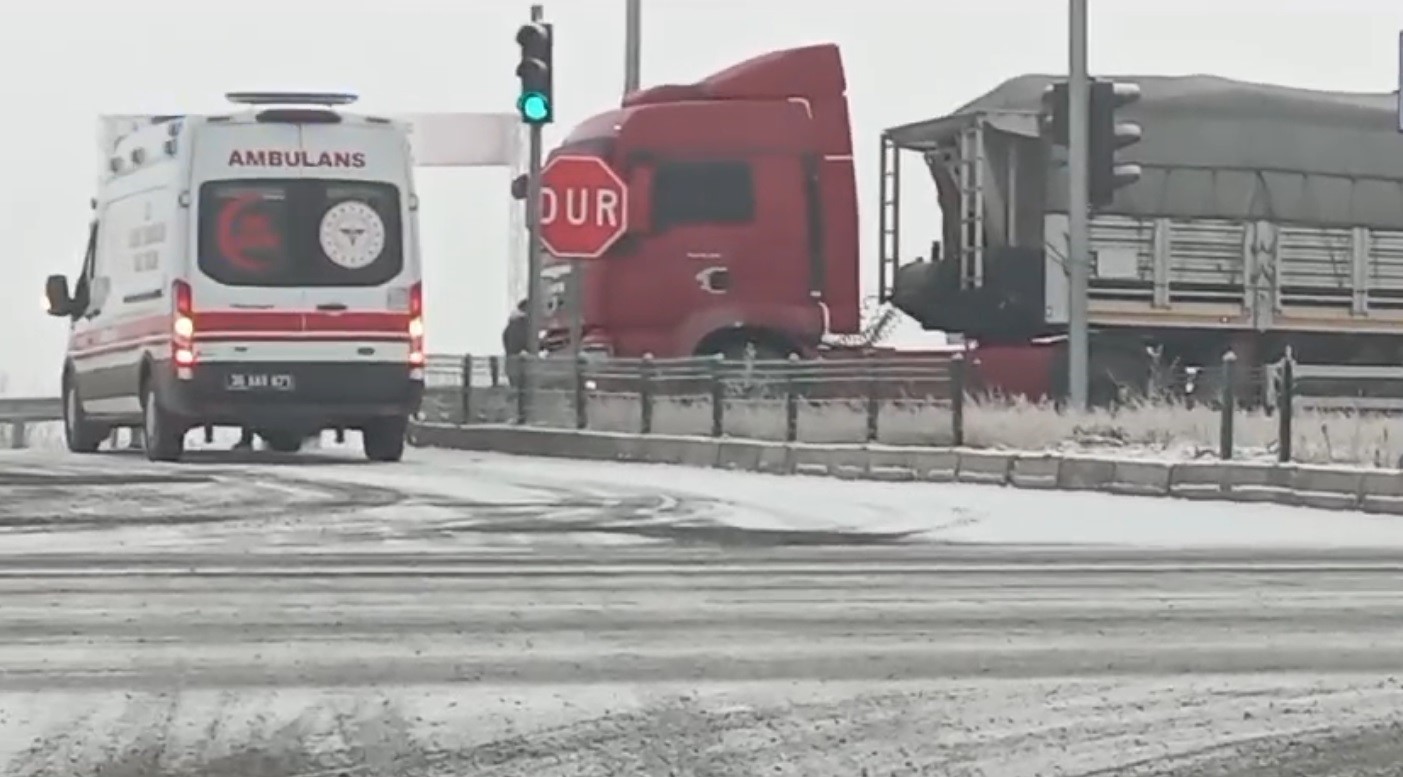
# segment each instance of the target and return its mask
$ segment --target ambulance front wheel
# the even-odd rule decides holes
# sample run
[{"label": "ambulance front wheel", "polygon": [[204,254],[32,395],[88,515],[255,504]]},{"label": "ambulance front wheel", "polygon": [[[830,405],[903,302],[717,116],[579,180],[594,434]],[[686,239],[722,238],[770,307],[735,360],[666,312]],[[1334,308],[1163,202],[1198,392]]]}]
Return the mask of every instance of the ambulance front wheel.
[{"label": "ambulance front wheel", "polygon": [[370,461],[385,462],[396,462],[402,459],[406,443],[408,428],[408,419],[404,417],[374,419],[362,429],[363,448],[366,456]]},{"label": "ambulance front wheel", "polygon": [[109,434],[110,429],[89,422],[82,408],[75,383],[70,377],[66,376],[63,385],[63,414],[65,440],[69,450],[76,453],[91,453],[98,450],[102,442]]}]

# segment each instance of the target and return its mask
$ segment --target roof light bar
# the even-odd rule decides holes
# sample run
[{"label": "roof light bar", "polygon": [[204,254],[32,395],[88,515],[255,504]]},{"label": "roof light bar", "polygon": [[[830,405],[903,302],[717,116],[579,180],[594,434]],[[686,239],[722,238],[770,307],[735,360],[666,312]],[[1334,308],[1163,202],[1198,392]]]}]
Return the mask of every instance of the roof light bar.
[{"label": "roof light bar", "polygon": [[226,93],[226,99],[233,103],[247,105],[299,105],[340,106],[349,105],[358,101],[358,96],[350,93],[322,92],[266,92],[251,91],[247,92],[234,92]]}]

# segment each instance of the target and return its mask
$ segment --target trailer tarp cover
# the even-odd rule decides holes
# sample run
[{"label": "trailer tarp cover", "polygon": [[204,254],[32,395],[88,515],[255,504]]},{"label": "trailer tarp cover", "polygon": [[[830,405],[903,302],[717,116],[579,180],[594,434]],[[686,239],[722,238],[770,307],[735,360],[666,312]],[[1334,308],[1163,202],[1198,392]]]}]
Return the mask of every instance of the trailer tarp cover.
[{"label": "trailer tarp cover", "polygon": [[[1121,151],[1118,158],[1143,165],[1142,180],[1122,190],[1106,212],[1130,215],[1199,218],[1261,219],[1282,223],[1403,229],[1403,137],[1398,128],[1397,99],[1394,94],[1328,92],[1235,81],[1217,76],[1102,76],[1139,84],[1142,99],[1118,110],[1118,116],[1142,125],[1143,140]],[[1058,78],[1029,74],[1009,80],[945,118],[888,130],[898,146],[923,147],[977,116],[993,117],[996,130],[1023,135],[1037,131],[1026,120],[1040,110],[1043,90]],[[1066,174],[1057,171],[1049,177],[1047,209],[1065,212]]]}]

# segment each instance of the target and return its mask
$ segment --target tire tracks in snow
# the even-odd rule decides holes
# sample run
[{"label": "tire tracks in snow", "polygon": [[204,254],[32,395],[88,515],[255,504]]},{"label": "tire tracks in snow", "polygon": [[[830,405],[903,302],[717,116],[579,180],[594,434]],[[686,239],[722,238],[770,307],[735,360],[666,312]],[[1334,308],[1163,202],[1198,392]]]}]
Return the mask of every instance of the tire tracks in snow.
[{"label": "tire tracks in snow", "polygon": [[[186,777],[248,773],[284,777],[353,768],[374,776],[479,774],[494,777],[593,777],[666,774],[753,775],[945,774],[1032,777],[1055,773],[1141,777],[1254,777],[1301,772],[1329,777],[1390,776],[1403,751],[1393,731],[1403,714],[1402,663],[1394,648],[1403,632],[1398,559],[1322,556],[1273,559],[908,546],[899,548],[593,548],[566,555],[538,550],[507,559],[487,550],[436,559],[389,552],[188,559],[183,569],[154,557],[107,570],[85,558],[51,559],[45,575],[0,577],[0,705],[15,722],[34,709],[57,717],[12,735],[26,746],[3,773],[30,777],[92,765],[99,774]],[[91,713],[82,727],[59,714],[65,707]]]}]

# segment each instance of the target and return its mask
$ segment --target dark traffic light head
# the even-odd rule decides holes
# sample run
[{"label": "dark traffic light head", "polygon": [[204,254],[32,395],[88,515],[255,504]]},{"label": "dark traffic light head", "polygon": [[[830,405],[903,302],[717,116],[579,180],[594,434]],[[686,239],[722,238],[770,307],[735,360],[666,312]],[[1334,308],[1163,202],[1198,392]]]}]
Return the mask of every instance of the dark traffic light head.
[{"label": "dark traffic light head", "polygon": [[520,89],[517,105],[518,112],[523,122],[532,125],[541,125],[553,122],[553,25],[541,22],[531,22],[520,27],[515,37],[520,49],[520,60],[515,72],[520,82]]},{"label": "dark traffic light head", "polygon": [[1069,92],[1067,82],[1063,81],[1052,84],[1045,88],[1042,97],[1042,109],[1040,115],[1040,132],[1051,144],[1064,147],[1070,145],[1069,116]]},{"label": "dark traffic light head", "polygon": [[1142,127],[1137,123],[1116,121],[1116,110],[1140,100],[1141,92],[1137,84],[1127,82],[1095,81],[1091,84],[1090,105],[1089,160],[1089,201],[1093,208],[1104,207],[1112,202],[1116,190],[1140,180],[1142,169],[1140,165],[1118,162],[1117,152],[1140,141],[1142,137]]}]

